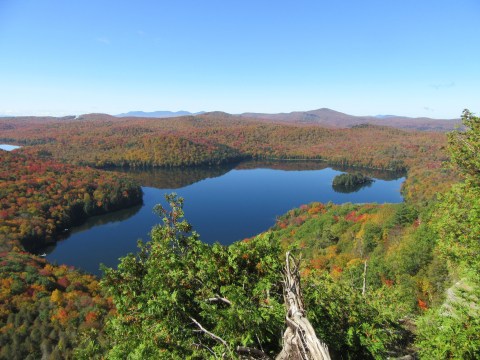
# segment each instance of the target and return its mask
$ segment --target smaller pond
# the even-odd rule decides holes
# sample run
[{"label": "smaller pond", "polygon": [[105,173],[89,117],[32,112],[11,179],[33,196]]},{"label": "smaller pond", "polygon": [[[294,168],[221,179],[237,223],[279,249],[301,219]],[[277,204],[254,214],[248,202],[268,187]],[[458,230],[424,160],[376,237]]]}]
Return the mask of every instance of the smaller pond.
[{"label": "smaller pond", "polygon": [[374,182],[350,192],[346,191],[338,192],[332,188],[333,177],[342,173],[344,169],[333,169],[322,163],[266,163],[250,162],[212,168],[162,169],[128,172],[143,185],[143,205],[90,219],[83,225],[73,229],[67,240],[59,241],[56,246],[40,250],[40,253],[46,252],[48,261],[74,266],[95,274],[100,274],[99,268],[100,262],[114,268],[118,263],[118,258],[137,251],[136,239],[148,240],[148,233],[154,225],[160,223],[159,217],[151,211],[158,202],[165,205],[164,194],[174,192],[185,198],[185,215],[204,242],[212,243],[217,241],[225,245],[260,233],[274,225],[276,218],[291,209],[310,202],[359,203],[375,202],[380,203],[396,203],[404,201],[399,191],[404,180],[403,174],[396,174],[389,172],[366,172],[365,175],[375,178]]},{"label": "smaller pond", "polygon": [[21,146],[6,144],[0,144],[0,150],[11,151],[16,149],[21,148]]}]

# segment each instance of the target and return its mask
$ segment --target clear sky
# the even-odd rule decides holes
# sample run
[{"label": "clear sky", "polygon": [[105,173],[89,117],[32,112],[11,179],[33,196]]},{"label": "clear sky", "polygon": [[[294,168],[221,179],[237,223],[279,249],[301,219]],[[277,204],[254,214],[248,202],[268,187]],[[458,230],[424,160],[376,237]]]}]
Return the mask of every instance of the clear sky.
[{"label": "clear sky", "polygon": [[134,110],[169,110],[245,112],[286,112],[326,107],[355,115],[389,114],[443,118],[459,117],[464,108],[480,113],[480,0],[314,0],[310,1],[220,0],[119,1],[95,0],[0,0],[0,115],[58,115],[103,112],[114,114]]}]

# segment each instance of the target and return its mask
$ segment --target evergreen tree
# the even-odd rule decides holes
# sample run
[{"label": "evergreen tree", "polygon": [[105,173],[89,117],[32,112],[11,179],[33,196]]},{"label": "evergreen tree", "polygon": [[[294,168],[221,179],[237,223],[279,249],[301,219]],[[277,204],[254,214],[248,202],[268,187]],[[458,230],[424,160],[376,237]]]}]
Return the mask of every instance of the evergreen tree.
[{"label": "evergreen tree", "polygon": [[465,110],[462,117],[465,130],[450,133],[448,137],[451,160],[465,178],[463,182],[455,185],[441,200],[434,212],[433,227],[438,235],[438,248],[448,262],[450,270],[455,278],[455,282],[447,291],[445,302],[440,307],[427,312],[419,321],[418,344],[422,358],[475,359],[480,358],[480,219],[480,118]]},{"label": "evergreen tree", "polygon": [[284,322],[284,308],[282,302],[280,248],[270,240],[270,235],[262,235],[248,242],[239,242],[228,247],[217,244],[210,246],[201,242],[189,223],[183,219],[183,199],[168,194],[167,199],[171,207],[169,211],[158,205],[155,210],[163,219],[163,225],[157,226],[151,231],[151,241],[145,244],[140,243],[138,255],[131,254],[121,260],[118,270],[106,269],[102,284],[112,297],[117,309],[117,315],[109,322],[108,329],[111,341],[108,357],[137,359],[156,358],[174,359],[222,357],[235,358],[237,346],[261,349],[270,354],[278,353],[280,348],[280,336]]}]

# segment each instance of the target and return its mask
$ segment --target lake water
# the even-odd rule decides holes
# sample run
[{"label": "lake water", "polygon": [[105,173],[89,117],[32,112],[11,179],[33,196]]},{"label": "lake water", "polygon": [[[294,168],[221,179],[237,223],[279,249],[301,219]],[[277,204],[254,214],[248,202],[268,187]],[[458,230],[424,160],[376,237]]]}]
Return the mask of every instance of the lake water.
[{"label": "lake water", "polygon": [[20,148],[21,146],[5,144],[0,144],[0,150],[10,151]]},{"label": "lake water", "polygon": [[351,193],[337,192],[332,189],[332,181],[335,176],[342,173],[318,162],[270,163],[249,162],[224,167],[139,171],[129,173],[143,185],[143,205],[109,214],[92,218],[80,227],[74,228],[67,239],[58,242],[56,246],[39,250],[47,253],[47,259],[52,262],[71,265],[95,274],[100,274],[99,267],[100,262],[112,267],[118,265],[118,258],[137,250],[136,243],[138,239],[148,240],[148,234],[151,228],[161,220],[151,211],[156,204],[161,203],[165,205],[164,194],[174,192],[186,199],[184,208],[186,217],[200,235],[202,240],[208,243],[218,242],[228,244],[257,234],[266,230],[274,224],[277,217],[298,206],[315,201],[341,203],[349,202],[356,203],[374,202],[381,203],[395,203],[404,201],[399,190],[404,179],[402,175],[385,172],[366,173],[366,175],[377,178],[374,183]]}]

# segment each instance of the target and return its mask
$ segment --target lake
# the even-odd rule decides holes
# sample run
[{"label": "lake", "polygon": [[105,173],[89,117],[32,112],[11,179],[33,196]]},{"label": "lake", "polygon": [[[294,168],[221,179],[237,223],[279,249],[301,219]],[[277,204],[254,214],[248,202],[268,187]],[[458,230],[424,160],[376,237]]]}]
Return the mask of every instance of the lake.
[{"label": "lake", "polygon": [[21,146],[5,144],[0,144],[0,150],[10,151],[20,148]]},{"label": "lake", "polygon": [[52,247],[41,249],[39,253],[47,252],[47,260],[61,264],[68,264],[98,275],[100,262],[111,267],[118,265],[118,258],[136,250],[137,239],[148,240],[149,230],[161,220],[152,210],[156,204],[161,203],[165,205],[164,194],[174,192],[185,199],[184,209],[186,217],[205,243],[219,242],[226,245],[238,240],[254,236],[274,225],[276,218],[291,209],[314,201],[340,203],[350,202],[355,203],[375,202],[380,203],[396,203],[404,201],[399,191],[404,180],[403,174],[377,171],[361,172],[376,179],[372,184],[352,192],[332,190],[332,179],[346,169],[333,169],[320,162],[256,162],[252,161],[228,166],[178,169],[158,169],[142,171],[128,171],[129,175],[137,179],[143,185],[143,205],[121,211],[91,218],[82,226],[73,228],[69,236]]}]

